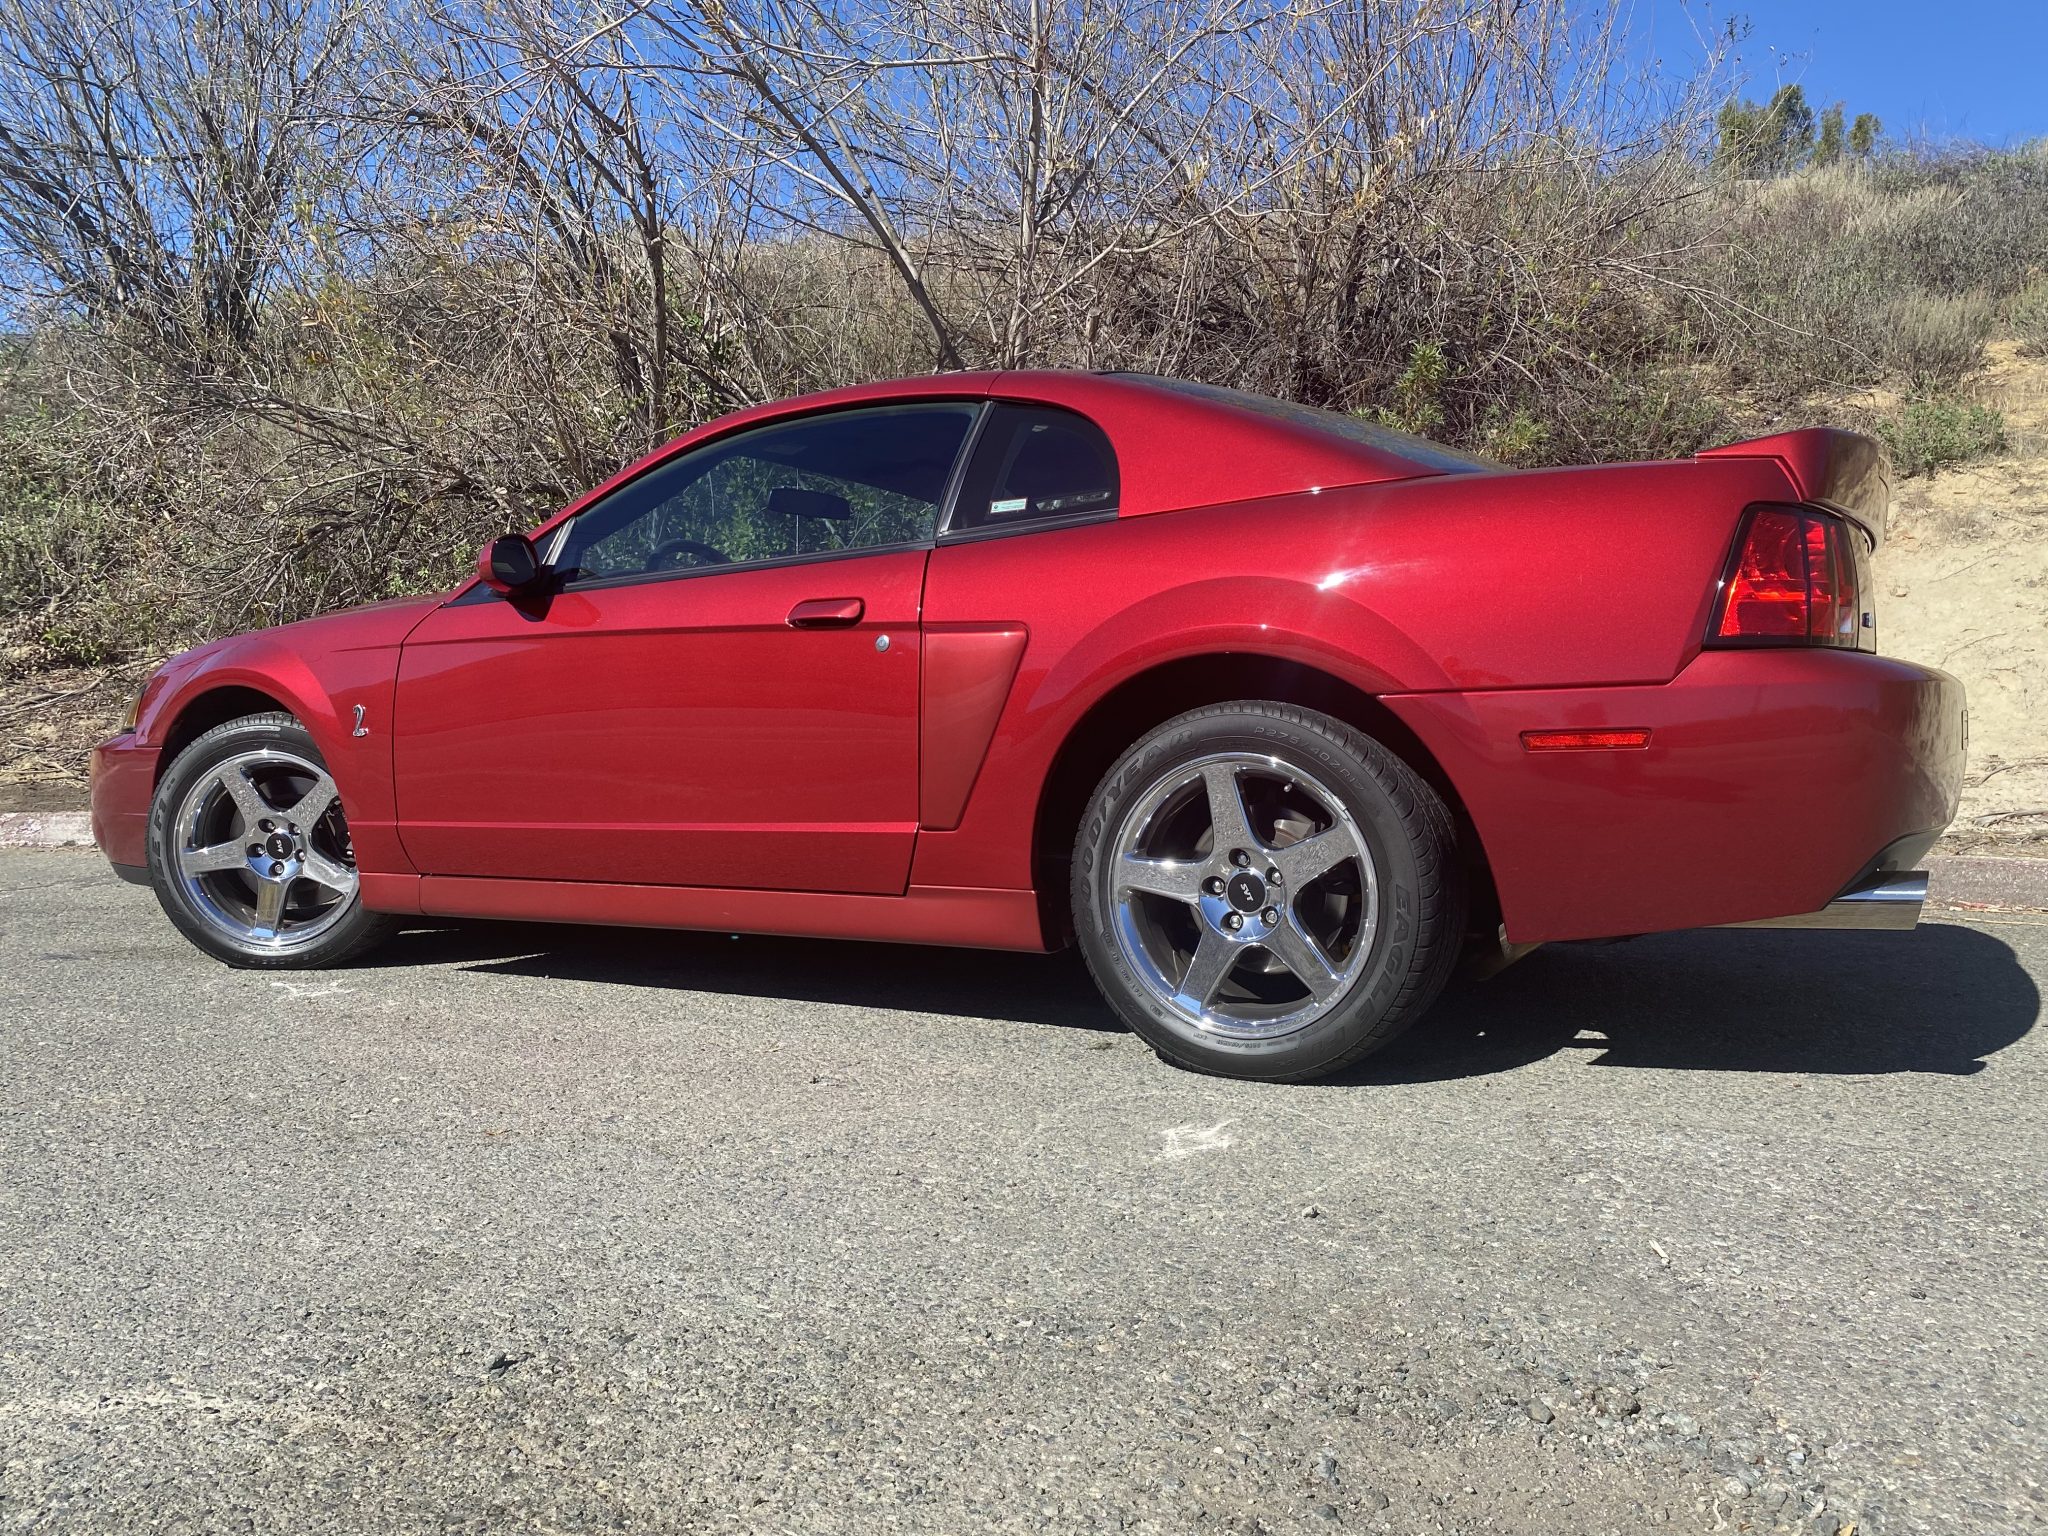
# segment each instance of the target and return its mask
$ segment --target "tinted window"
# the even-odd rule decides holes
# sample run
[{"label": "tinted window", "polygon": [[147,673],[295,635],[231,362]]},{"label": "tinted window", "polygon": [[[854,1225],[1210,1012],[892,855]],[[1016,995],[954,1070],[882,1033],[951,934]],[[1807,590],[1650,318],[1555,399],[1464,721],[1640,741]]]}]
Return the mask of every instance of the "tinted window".
[{"label": "tinted window", "polygon": [[830,414],[760,429],[696,449],[630,483],[574,519],[554,563],[571,580],[607,579],[914,543],[931,538],[950,477],[977,408],[968,402]]},{"label": "tinted window", "polygon": [[1104,433],[1084,416],[1051,408],[1001,404],[993,406],[970,465],[949,528],[955,533],[1050,520],[1063,520],[1115,511],[1118,495],[1118,472],[1114,453]]}]

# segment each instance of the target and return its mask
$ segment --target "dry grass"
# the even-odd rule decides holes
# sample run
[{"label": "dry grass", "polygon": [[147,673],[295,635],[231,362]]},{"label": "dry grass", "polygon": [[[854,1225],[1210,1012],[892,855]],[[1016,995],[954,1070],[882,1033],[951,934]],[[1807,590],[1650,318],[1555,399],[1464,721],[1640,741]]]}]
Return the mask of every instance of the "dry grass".
[{"label": "dry grass", "polygon": [[2029,356],[2048,356],[2048,275],[2032,278],[2012,299],[2005,316],[2005,326]]}]

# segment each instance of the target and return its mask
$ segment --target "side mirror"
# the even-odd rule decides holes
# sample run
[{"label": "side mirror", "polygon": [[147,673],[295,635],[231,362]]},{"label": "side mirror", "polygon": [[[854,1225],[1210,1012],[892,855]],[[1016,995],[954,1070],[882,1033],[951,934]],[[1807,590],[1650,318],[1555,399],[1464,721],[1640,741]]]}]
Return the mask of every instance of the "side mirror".
[{"label": "side mirror", "polygon": [[538,554],[531,540],[521,534],[509,534],[494,539],[482,548],[477,559],[477,575],[486,586],[503,595],[512,595],[532,588],[541,579],[542,567]]}]

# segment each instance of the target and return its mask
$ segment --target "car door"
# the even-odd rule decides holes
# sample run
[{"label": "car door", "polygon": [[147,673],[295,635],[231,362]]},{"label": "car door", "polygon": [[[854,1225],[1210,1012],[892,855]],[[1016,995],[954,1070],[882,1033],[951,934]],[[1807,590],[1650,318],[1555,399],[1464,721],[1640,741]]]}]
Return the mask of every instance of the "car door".
[{"label": "car door", "polygon": [[920,608],[924,570],[940,510],[979,407],[972,402],[936,402],[808,416],[713,440],[628,482],[563,525],[545,543],[551,575],[541,596],[504,598],[478,587],[432,615],[411,634],[400,657],[394,748],[400,837],[422,874],[892,894],[905,889],[917,825]]}]

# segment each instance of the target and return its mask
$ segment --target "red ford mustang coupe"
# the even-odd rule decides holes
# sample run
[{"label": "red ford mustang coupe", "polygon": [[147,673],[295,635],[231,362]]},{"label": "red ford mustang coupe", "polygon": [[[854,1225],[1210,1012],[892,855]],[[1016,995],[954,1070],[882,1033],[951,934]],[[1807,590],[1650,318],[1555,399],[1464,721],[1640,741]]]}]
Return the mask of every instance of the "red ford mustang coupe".
[{"label": "red ford mustang coupe", "polygon": [[215,642],[172,659],[147,681],[129,728],[97,749],[93,799],[97,841],[197,945],[234,966],[336,965],[420,915],[574,921],[1040,950],[1077,941],[1113,1010],[1172,1062],[1250,1078],[1305,1079],[1345,1067],[1425,1011],[1460,952],[1712,925],[1912,927],[1926,886],[1913,867],[1954,813],[1964,758],[1965,700],[1953,678],[1876,655],[1869,566],[1889,497],[1881,451],[1854,434],[1808,429],[1710,451],[1689,461],[1515,473],[1345,416],[1158,377],[1012,372],[952,375],[848,389],[744,411],[693,431],[569,506],[530,536],[497,539],[454,594],[379,605]]}]

